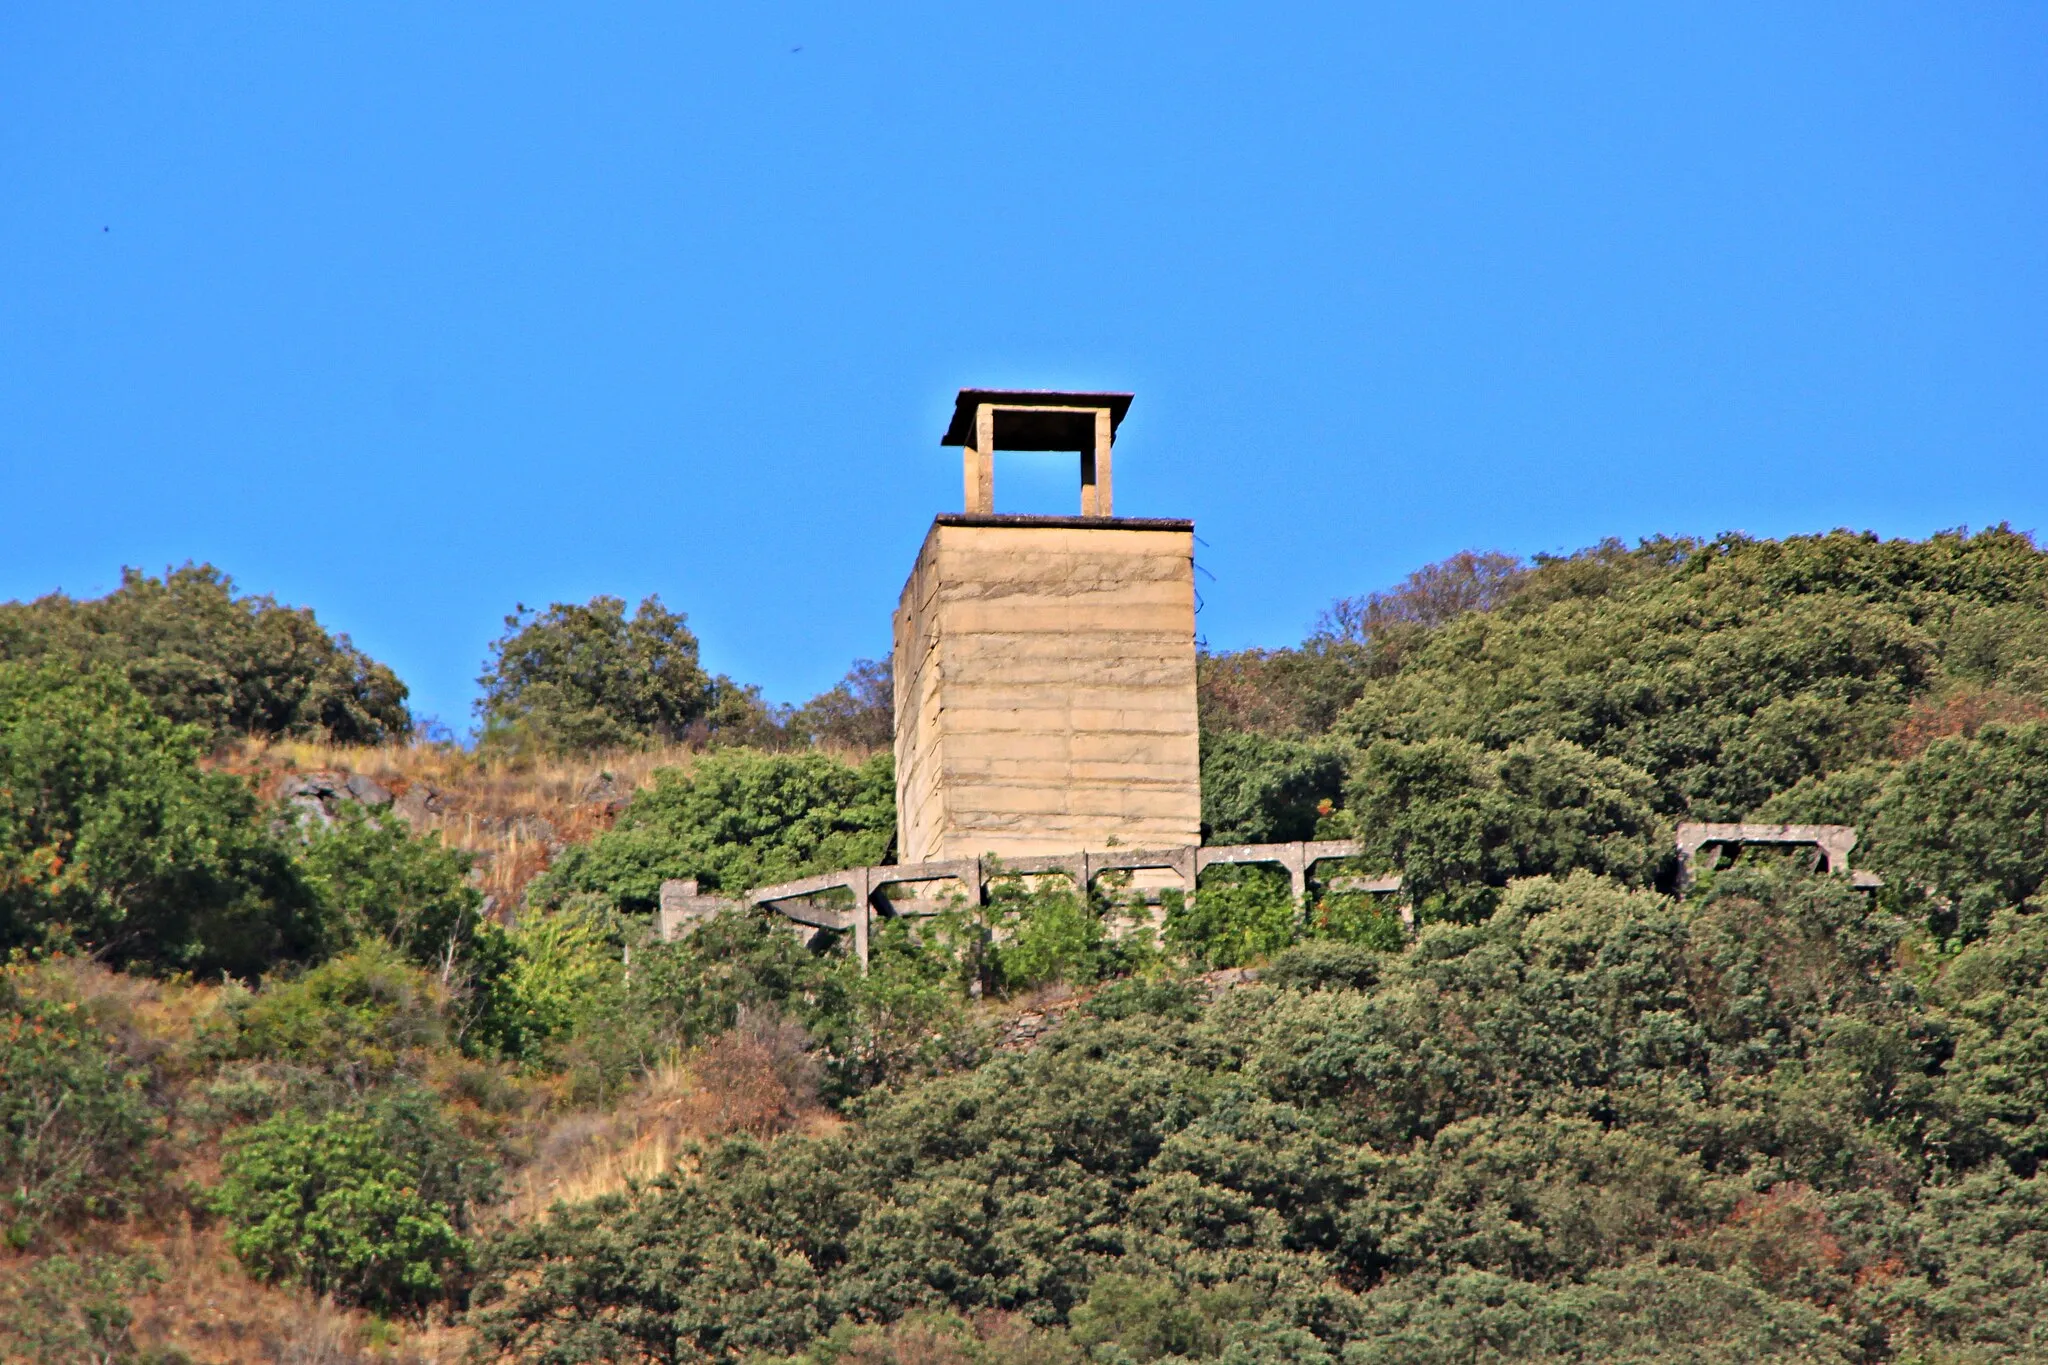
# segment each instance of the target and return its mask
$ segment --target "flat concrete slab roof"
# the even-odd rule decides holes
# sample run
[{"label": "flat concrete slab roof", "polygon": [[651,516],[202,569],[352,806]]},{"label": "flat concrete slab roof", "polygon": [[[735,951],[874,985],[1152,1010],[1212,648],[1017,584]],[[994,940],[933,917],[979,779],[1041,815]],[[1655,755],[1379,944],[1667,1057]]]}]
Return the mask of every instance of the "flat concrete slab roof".
[{"label": "flat concrete slab roof", "polygon": [[1135,396],[1130,393],[1091,393],[1059,391],[961,389],[951,422],[941,440],[942,446],[969,446],[975,438],[976,409],[983,404],[996,404],[995,431],[996,449],[1016,451],[1088,451],[1094,448],[1095,437],[1093,412],[1106,408],[1110,411],[1112,438]]},{"label": "flat concrete slab roof", "polygon": [[941,513],[934,518],[935,526],[1079,529],[1100,529],[1192,532],[1194,522],[1188,519],[1050,515],[993,513],[987,514]]}]

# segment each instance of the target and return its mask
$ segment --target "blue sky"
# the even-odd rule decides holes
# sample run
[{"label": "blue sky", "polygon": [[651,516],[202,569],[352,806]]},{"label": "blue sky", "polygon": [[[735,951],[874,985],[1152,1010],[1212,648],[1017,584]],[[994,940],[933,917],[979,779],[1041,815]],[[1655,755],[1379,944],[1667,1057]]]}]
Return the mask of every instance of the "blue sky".
[{"label": "blue sky", "polygon": [[[1117,450],[1118,511],[1197,519],[1203,635],[1215,649],[1297,641],[1329,598],[1382,586],[1461,547],[1562,551],[1612,536],[1864,528],[1913,537],[1956,524],[2048,527],[2048,7],[2037,4],[1187,5],[218,5],[13,5],[0,10],[0,597],[106,591],[122,566],[214,561],[248,587],[305,605],[401,671],[419,708],[463,729],[481,657],[513,604],[655,593],[690,616],[711,666],[798,701],[887,644],[889,612],[930,515],[959,506],[958,455],[935,444],[958,386],[1128,388],[1138,395]],[[1076,499],[1071,459],[1009,455],[998,462],[999,510],[1067,511]]]}]

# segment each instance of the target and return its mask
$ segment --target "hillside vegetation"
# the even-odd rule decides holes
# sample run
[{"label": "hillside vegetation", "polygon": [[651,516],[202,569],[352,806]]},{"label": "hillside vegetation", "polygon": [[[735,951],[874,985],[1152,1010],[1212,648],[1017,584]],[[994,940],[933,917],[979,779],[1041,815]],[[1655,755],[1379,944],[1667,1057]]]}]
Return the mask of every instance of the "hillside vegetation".
[{"label": "hillside vegetation", "polygon": [[[894,832],[885,668],[868,663],[800,709],[703,672],[681,615],[607,599],[515,613],[486,663],[478,749],[400,740],[400,712],[366,730],[347,707],[269,712],[220,699],[287,689],[257,639],[281,609],[204,568],[126,582],[116,599],[0,607],[0,932],[15,955],[0,979],[0,1348],[18,1360],[892,1362],[1986,1361],[2048,1357],[2048,906],[2048,554],[2005,528],[1907,543],[1857,535],[1612,544],[1534,562],[1467,553],[1332,609],[1302,646],[1201,659],[1205,828],[1217,842],[1355,836],[1366,852],[1298,905],[1276,871],[1211,868],[1192,902],[1169,892],[1157,943],[1129,887],[1008,878],[983,906],[876,924],[872,971],[760,914],[730,912],[675,945],[650,939],[659,881],[686,875],[725,892],[889,855]],[[1673,824],[1743,818],[1853,822],[1874,895],[1792,853],[1754,853],[1676,889]],[[1401,872],[1411,921],[1339,876]],[[390,672],[330,641],[358,681]]]}]

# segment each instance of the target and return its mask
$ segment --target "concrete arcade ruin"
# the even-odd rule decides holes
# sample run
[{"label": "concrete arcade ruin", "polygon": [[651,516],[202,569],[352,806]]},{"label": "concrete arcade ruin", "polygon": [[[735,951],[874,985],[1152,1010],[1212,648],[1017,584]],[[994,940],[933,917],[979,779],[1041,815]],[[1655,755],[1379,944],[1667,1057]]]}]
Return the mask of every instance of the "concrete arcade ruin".
[{"label": "concrete arcade ruin", "polygon": [[[935,517],[913,563],[894,615],[893,643],[898,864],[836,870],[732,897],[702,894],[693,880],[661,885],[658,933],[672,940],[724,908],[745,904],[773,909],[807,934],[844,934],[864,965],[875,915],[926,916],[957,900],[984,904],[993,877],[1063,874],[1084,892],[1104,873],[1146,874],[1193,894],[1200,871],[1219,862],[1285,867],[1299,903],[1319,863],[1358,855],[1354,840],[1227,846],[1202,846],[1192,521],[1114,515],[1112,476],[1115,437],[1132,403],[1132,394],[962,389],[940,444],[963,450],[964,511]],[[1000,451],[1072,451],[1079,457],[1080,509],[1075,516],[1010,515],[995,511],[995,455]],[[1681,882],[1690,882],[1701,853],[1711,868],[1722,850],[1751,843],[1810,844],[1843,875],[1856,831],[1845,826],[1679,825]],[[1334,886],[1377,894],[1399,893],[1400,877],[1342,878]],[[1858,872],[1856,885],[1871,888],[1878,879]]]}]

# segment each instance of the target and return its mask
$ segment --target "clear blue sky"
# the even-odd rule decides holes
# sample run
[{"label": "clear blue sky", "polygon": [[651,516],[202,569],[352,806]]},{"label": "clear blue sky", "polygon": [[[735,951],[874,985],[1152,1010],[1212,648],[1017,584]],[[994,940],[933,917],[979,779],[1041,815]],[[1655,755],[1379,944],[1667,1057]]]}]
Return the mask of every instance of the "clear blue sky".
[{"label": "clear blue sky", "polygon": [[[2048,529],[2048,14],[2040,3],[997,5],[221,5],[15,4],[0,9],[0,597],[106,591],[122,566],[207,560],[344,630],[412,683],[416,706],[463,729],[484,648],[513,604],[657,593],[690,616],[711,665],[797,701],[887,646],[889,611],[930,514],[959,506],[958,455],[935,444],[960,385],[1134,389],[1117,463],[1118,511],[1197,519],[1205,638],[1216,648],[1298,641],[1322,606],[1464,547],[1556,552],[1611,536],[1861,528],[1912,536],[1963,523]],[[1068,510],[1071,461],[1010,455],[998,464],[999,510]]]}]

